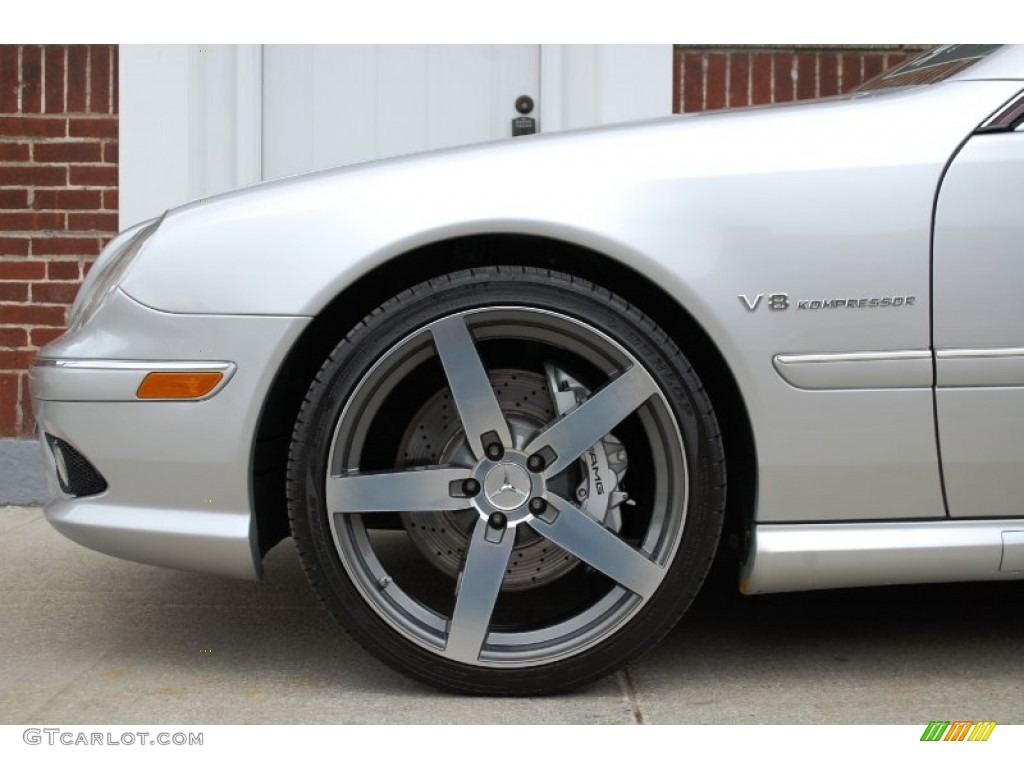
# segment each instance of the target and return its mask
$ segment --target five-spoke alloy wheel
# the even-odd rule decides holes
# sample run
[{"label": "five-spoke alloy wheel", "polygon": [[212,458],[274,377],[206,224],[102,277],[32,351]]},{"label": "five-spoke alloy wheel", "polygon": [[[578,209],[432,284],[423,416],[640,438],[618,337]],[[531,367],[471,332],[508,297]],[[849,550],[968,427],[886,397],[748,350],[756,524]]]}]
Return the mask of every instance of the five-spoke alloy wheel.
[{"label": "five-spoke alloy wheel", "polygon": [[683,614],[707,573],[721,527],[725,483],[722,445],[712,408],[696,375],[671,339],[643,314],[601,287],[557,273],[518,267],[497,267],[454,273],[424,283],[384,303],[341,341],[313,382],[296,426],[289,465],[289,499],[293,533],[310,580],[334,616],[359,642],[388,663],[423,681],[460,691],[496,694],[548,693],[580,684],[615,670],[658,640]]}]

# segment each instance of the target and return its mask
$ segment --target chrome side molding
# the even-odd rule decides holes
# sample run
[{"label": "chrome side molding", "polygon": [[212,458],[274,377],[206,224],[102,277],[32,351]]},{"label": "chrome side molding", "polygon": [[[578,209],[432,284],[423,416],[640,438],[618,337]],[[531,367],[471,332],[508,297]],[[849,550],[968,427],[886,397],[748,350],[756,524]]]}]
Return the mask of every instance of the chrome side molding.
[{"label": "chrome side molding", "polygon": [[933,378],[931,353],[927,350],[907,350],[845,353],[779,354],[774,356],[773,363],[778,374],[788,383],[796,388],[808,390],[853,389],[922,388],[933,386]]},{"label": "chrome side molding", "polygon": [[936,351],[937,367],[937,384],[940,388],[965,387],[1013,387],[1024,386],[1024,348],[991,348],[989,349],[945,349]]},{"label": "chrome side molding", "polygon": [[[842,353],[778,354],[773,357],[774,368],[785,381],[798,389],[813,390],[916,388],[933,386],[932,353],[927,350],[901,350]],[[937,379],[933,383],[940,388],[981,387],[1024,387],[1024,348],[937,349],[935,357]]]}]

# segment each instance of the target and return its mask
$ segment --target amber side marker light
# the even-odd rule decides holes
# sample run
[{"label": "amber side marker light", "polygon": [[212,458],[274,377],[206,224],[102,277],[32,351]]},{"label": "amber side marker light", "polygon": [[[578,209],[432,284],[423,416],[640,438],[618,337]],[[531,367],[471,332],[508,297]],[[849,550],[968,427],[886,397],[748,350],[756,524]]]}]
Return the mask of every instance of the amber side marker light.
[{"label": "amber side marker light", "polygon": [[139,385],[136,395],[138,399],[197,399],[209,394],[223,380],[223,372],[150,372]]}]

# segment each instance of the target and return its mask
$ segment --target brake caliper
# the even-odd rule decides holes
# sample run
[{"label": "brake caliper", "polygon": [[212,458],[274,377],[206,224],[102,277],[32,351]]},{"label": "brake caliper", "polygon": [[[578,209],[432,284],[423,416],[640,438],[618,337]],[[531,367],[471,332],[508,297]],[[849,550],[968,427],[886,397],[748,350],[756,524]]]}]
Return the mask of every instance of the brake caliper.
[{"label": "brake caliper", "polygon": [[[575,488],[575,496],[581,508],[586,514],[612,531],[619,532],[622,526],[620,509],[623,504],[632,505],[636,504],[622,488],[622,482],[627,468],[628,460],[624,445],[611,432],[585,451],[581,457],[581,469],[582,479]],[[577,380],[551,363],[544,363],[549,390],[552,394],[559,416],[564,416],[584,402],[591,392]]]}]

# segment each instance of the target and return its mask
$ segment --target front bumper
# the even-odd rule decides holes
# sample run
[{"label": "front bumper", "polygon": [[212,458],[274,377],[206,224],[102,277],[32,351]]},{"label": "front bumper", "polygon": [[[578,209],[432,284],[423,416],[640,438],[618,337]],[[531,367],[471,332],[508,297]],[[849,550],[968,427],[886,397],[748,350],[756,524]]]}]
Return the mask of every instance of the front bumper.
[{"label": "front bumper", "polygon": [[[69,332],[43,349],[31,371],[33,403],[54,499],[44,510],[47,519],[64,535],[85,546],[114,556],[150,564],[248,578],[260,576],[260,560],[253,509],[252,456],[255,432],[266,395],[280,364],[309,319],[301,317],[178,315],[151,310],[117,289],[87,325]],[[227,374],[220,386],[200,401],[140,401],[133,396],[145,372],[178,367],[222,370]],[[84,457],[104,479],[107,488],[93,495],[73,496],[61,490],[52,437],[64,442]]]}]

